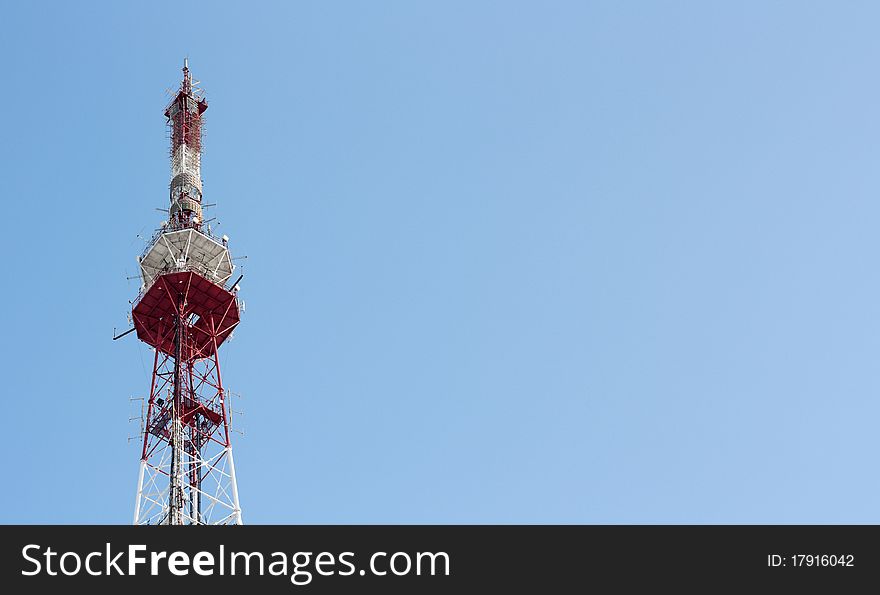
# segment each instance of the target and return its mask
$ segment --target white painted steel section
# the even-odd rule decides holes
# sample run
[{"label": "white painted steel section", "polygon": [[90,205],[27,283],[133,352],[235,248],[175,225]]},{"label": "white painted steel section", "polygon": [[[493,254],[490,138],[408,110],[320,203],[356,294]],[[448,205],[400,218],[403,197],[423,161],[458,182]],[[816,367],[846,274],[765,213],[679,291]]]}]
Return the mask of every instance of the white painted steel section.
[{"label": "white painted steel section", "polygon": [[160,235],[139,262],[144,287],[148,287],[158,275],[183,270],[192,270],[198,272],[210,280],[221,285],[225,283],[233,273],[235,266],[232,261],[228,248],[221,243],[195,229],[183,229],[185,230],[170,231]]},{"label": "white painted steel section", "polygon": [[[231,457],[232,449],[224,446],[213,450],[210,445],[220,446],[213,440],[206,448],[182,463],[184,478],[194,469],[199,469],[202,476],[201,486],[197,488],[188,481],[184,481],[184,501],[189,502],[200,494],[203,503],[197,509],[186,506],[179,511],[180,517],[175,521],[184,524],[198,524],[213,525],[240,524],[242,516],[238,502],[237,481],[234,474],[234,464]],[[168,441],[163,439],[156,444],[154,435],[150,437],[156,448],[151,450],[150,460],[142,461],[142,478],[139,483],[139,498],[136,507],[136,525],[168,524],[171,519],[170,492],[170,480],[172,447]],[[190,442],[185,435],[185,442]]]},{"label": "white painted steel section", "polygon": [[202,188],[202,184],[200,176],[200,153],[190,148],[186,144],[182,144],[172,153],[171,167],[172,171],[171,175],[172,179],[181,173],[189,173],[196,179],[200,192]]},{"label": "white painted steel section", "polygon": [[146,465],[146,461],[141,460],[139,467],[138,482],[134,515],[133,524],[137,525],[139,520],[140,512],[140,506],[143,490],[143,483]]},{"label": "white painted steel section", "polygon": [[231,447],[227,447],[227,456],[229,461],[231,481],[232,492],[234,507],[235,507],[234,514],[236,518],[236,524],[243,525],[241,510],[239,499],[233,456]]}]

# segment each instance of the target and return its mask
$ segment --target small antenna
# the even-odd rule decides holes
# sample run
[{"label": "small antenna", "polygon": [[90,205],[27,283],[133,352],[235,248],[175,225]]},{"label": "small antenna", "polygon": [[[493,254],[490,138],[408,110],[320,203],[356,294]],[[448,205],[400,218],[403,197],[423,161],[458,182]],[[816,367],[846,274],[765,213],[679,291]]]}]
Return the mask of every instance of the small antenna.
[{"label": "small antenna", "polygon": [[130,443],[133,440],[138,440],[142,437],[144,432],[145,402],[144,397],[130,397],[129,402],[131,403],[135,401],[140,401],[140,414],[135,416],[129,416],[129,423],[136,420],[139,420],[139,430],[137,436],[129,436],[126,441]]},{"label": "small antenna", "polygon": [[120,334],[116,335],[116,330],[115,326],[113,330],[114,334],[112,341],[113,340],[117,340],[127,335],[136,330],[136,328],[134,327]]}]

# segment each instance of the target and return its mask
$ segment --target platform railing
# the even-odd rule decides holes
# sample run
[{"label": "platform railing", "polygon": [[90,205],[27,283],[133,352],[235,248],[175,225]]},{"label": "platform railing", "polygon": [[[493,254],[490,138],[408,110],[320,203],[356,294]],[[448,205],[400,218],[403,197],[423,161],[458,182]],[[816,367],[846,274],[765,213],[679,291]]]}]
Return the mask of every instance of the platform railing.
[{"label": "platform railing", "polygon": [[[169,274],[184,272],[194,272],[202,276],[213,283],[228,291],[232,289],[225,287],[232,275],[231,274],[221,281],[218,281],[214,273],[204,266],[198,264],[186,263],[177,263],[167,266],[153,276],[148,283],[142,286],[136,298],[133,303],[137,305],[143,297],[153,286],[159,277]],[[235,297],[237,305],[243,306],[237,295]]]}]

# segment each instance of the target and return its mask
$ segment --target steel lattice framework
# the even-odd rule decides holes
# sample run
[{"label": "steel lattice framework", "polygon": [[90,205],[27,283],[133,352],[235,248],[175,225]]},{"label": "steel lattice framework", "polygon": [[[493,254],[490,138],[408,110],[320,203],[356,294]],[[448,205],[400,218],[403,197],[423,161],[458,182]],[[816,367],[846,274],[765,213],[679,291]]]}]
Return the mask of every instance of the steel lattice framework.
[{"label": "steel lattice framework", "polygon": [[152,379],[143,424],[143,438],[134,519],[134,524],[242,524],[230,435],[228,394],[222,382],[218,349],[239,324],[240,308],[236,283],[228,284],[234,268],[225,237],[217,240],[202,221],[202,185],[200,169],[202,115],[208,104],[194,88],[186,61],[181,88],[164,113],[171,131],[171,175],[169,216],[138,260],[143,284],[131,312],[137,336],[154,350]]}]

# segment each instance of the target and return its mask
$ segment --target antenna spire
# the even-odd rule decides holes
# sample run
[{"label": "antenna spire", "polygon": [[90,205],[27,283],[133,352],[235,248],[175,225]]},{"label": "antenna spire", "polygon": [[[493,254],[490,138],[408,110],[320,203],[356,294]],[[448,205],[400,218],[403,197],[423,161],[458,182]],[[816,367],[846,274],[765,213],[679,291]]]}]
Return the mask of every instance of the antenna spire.
[{"label": "antenna spire", "polygon": [[172,229],[191,228],[202,229],[202,186],[200,168],[202,114],[207,108],[207,102],[193,94],[192,76],[188,66],[188,57],[184,57],[183,78],[179,92],[166,109],[165,114],[171,133],[171,170],[169,225]]}]

